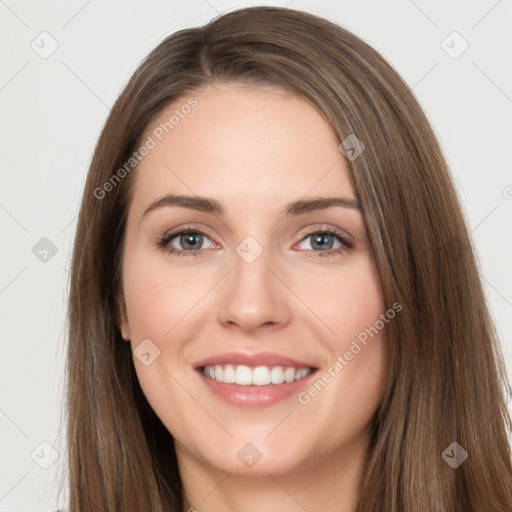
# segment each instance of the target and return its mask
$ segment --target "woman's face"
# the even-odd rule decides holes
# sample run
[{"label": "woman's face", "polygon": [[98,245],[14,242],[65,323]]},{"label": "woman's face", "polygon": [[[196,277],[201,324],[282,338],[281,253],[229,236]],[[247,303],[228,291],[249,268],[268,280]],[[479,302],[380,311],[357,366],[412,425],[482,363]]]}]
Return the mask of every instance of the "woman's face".
[{"label": "woman's face", "polygon": [[[323,117],[306,101],[270,87],[246,87],[223,83],[175,101],[148,129],[142,141],[148,149],[136,171],[132,200],[129,208],[122,270],[125,311],[121,327],[123,337],[131,342],[138,379],[150,404],[174,438],[181,466],[205,466],[232,473],[282,474],[319,464],[344,463],[363,451],[369,436],[369,423],[382,398],[386,368],[385,308],[379,279],[346,162],[335,135]],[[329,198],[337,200],[329,203],[313,202]]]}]

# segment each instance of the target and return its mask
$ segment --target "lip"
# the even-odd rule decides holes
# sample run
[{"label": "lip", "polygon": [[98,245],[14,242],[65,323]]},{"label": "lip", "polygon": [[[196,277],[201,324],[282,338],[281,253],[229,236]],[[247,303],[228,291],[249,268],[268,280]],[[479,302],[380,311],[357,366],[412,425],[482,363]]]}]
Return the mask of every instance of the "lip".
[{"label": "lip", "polygon": [[[310,382],[317,372],[317,368],[307,363],[273,353],[262,353],[252,354],[231,352],[214,356],[200,361],[194,366],[201,381],[214,396],[235,407],[249,409],[259,409],[273,405],[297,395],[302,389],[310,386]],[[266,386],[228,384],[216,381],[204,375],[203,370],[204,366],[212,366],[216,364],[222,364],[245,365],[253,368],[257,366],[279,366],[299,368],[311,368],[311,373],[302,379],[296,381],[265,385]]]},{"label": "lip", "polygon": [[268,352],[254,353],[228,352],[230,353],[219,354],[197,362],[194,366],[197,369],[207,366],[219,365],[223,364],[244,365],[253,368],[257,366],[281,366],[299,368],[315,368],[315,366],[309,363],[300,361],[284,356]]}]

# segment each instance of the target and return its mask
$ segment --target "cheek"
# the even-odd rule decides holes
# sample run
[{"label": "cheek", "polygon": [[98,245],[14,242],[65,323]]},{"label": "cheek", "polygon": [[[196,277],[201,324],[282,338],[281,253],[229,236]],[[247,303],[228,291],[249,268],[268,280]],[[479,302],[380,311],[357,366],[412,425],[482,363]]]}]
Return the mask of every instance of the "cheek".
[{"label": "cheek", "polygon": [[[136,247],[131,251],[127,250],[123,268],[123,288],[130,334],[131,347],[134,352],[134,361],[137,377],[147,399],[153,409],[168,428],[177,422],[171,412],[176,408],[182,410],[190,409],[190,400],[179,384],[183,380],[181,358],[181,353],[186,341],[181,332],[188,324],[187,314],[205,291],[203,287],[171,266],[164,255],[155,257],[142,250],[138,251]],[[143,359],[138,359],[139,346],[149,347],[142,352],[150,352],[150,364],[146,365]],[[181,428],[185,431],[190,425]],[[174,407],[169,408],[170,402]]]},{"label": "cheek", "polygon": [[[134,246],[131,251],[127,249],[123,267],[123,288],[131,343],[134,354],[135,368],[141,385],[147,398],[157,413],[165,412],[165,402],[161,403],[162,397],[173,396],[172,402],[181,404],[187,397],[177,382],[187,378],[190,360],[186,357],[187,345],[198,329],[198,317],[205,313],[204,308],[207,301],[202,300],[217,278],[210,270],[209,277],[197,267],[186,271],[177,265],[172,265],[164,253],[158,255]],[[150,365],[144,365],[143,359],[137,361],[138,347],[149,343],[145,340],[150,340],[149,351],[158,355]]]},{"label": "cheek", "polygon": [[168,264],[164,255],[157,257],[150,257],[142,252],[134,253],[125,260],[123,275],[123,287],[131,338],[133,343],[139,342],[143,339],[148,338],[156,340],[163,340],[170,332],[176,323],[185,317],[188,311],[192,309],[205,291],[205,285],[200,276],[196,276],[191,280],[190,275]]},{"label": "cheek", "polygon": [[358,262],[344,272],[340,272],[338,276],[323,280],[322,290],[315,293],[316,299],[316,307],[320,315],[331,330],[332,336],[325,338],[331,350],[338,352],[347,350],[351,340],[357,337],[361,332],[375,324],[385,309],[379,275],[372,261],[368,258],[361,258]]},{"label": "cheek", "polygon": [[379,276],[372,261],[367,259],[352,267],[350,272],[346,272],[337,279],[332,280],[325,289],[324,298],[318,306],[331,330],[331,335],[322,337],[331,359],[323,361],[323,367],[314,386],[308,389],[299,397],[299,401],[311,415],[309,417],[323,418],[326,424],[334,423],[342,427],[339,432],[355,432],[369,421],[381,401],[385,386],[385,378],[388,361],[388,344],[386,327],[395,315],[394,309],[387,317]]}]

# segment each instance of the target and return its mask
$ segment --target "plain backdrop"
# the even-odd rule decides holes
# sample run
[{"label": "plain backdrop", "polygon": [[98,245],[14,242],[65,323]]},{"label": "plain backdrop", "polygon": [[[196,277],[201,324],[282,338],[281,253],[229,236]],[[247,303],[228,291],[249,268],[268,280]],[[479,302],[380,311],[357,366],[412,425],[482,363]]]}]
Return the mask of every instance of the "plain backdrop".
[{"label": "plain backdrop", "polygon": [[[0,78],[1,123],[1,168],[0,209],[1,243],[0,296],[1,311],[0,400],[0,511],[54,511],[66,495],[58,496],[57,476],[62,472],[65,456],[62,411],[65,352],[65,313],[70,255],[80,198],[93,149],[111,106],[142,59],[167,35],[182,28],[204,24],[220,13],[259,2],[229,2],[213,0],[125,2],[118,0],[26,1],[0,0],[1,73]],[[512,50],[512,3],[506,0],[456,1],[435,0],[287,1],[266,4],[308,11],[339,23],[364,39],[383,54],[413,89],[437,134],[453,174],[479,256],[482,277],[500,335],[509,373],[512,368],[512,332],[510,322],[512,304],[511,225],[512,199],[511,153],[512,129],[512,59],[506,57]]]}]

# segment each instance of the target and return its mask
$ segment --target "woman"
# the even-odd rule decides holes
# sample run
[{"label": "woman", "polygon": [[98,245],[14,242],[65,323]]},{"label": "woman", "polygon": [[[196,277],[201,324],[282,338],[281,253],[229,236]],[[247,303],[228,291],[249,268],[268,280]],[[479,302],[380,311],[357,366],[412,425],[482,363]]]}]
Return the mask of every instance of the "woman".
[{"label": "woman", "polygon": [[510,388],[484,298],[468,233],[447,167],[430,126],[408,87],[375,50],[339,26],[299,11],[260,6],[231,12],[200,28],[183,30],[165,39],[140,66],[114,106],[96,148],[84,192],[74,250],[69,310],[68,425],[71,512],[96,510],[125,511],[329,510],[336,511],[512,511],[512,466],[508,435],[511,426],[505,400]]}]

